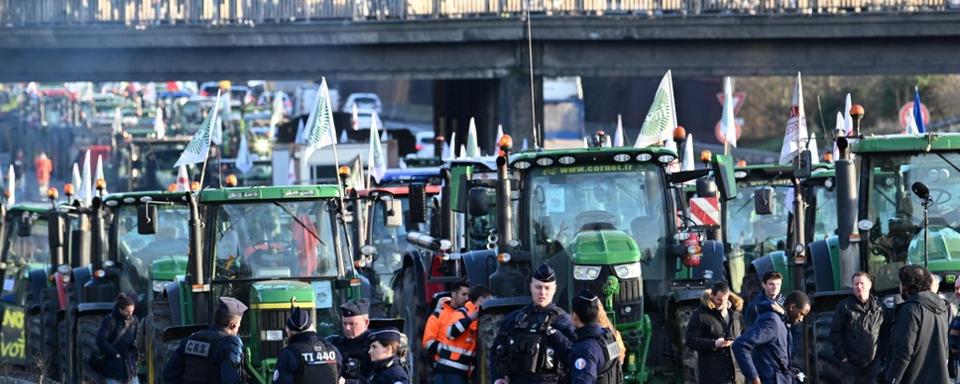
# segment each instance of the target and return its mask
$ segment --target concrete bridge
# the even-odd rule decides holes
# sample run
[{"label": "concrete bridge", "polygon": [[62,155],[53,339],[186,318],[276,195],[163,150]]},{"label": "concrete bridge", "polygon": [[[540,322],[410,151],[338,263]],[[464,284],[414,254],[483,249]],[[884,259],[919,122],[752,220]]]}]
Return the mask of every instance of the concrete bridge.
[{"label": "concrete bridge", "polygon": [[801,0],[745,0],[739,3],[710,0],[564,0],[523,2],[514,0],[323,0],[282,0],[278,2],[226,0],[100,0],[83,9],[79,0],[37,0],[19,8],[17,0],[0,0],[0,18],[6,26],[0,30],[0,81],[90,80],[247,79],[299,79],[325,76],[341,79],[435,79],[435,109],[469,109],[461,115],[496,115],[507,127],[531,126],[530,73],[537,84],[543,76],[628,77],[655,77],[672,68],[675,77],[738,75],[839,74],[957,73],[960,51],[960,16],[946,0],[899,1]]}]

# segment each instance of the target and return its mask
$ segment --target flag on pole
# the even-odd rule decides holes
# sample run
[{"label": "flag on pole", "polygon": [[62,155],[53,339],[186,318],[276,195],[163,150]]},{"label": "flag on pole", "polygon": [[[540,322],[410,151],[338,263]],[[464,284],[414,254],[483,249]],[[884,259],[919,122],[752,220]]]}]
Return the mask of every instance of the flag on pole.
[{"label": "flag on pole", "polygon": [[624,133],[622,121],[622,115],[618,114],[616,131],[613,140],[613,144],[612,142],[613,147],[624,147]]},{"label": "flag on pole", "polygon": [[785,134],[779,159],[779,163],[783,165],[790,164],[800,151],[805,148],[808,138],[806,122],[803,101],[801,76],[799,72],[798,74],[791,102],[791,108],[788,117]]},{"label": "flag on pole", "polygon": [[355,131],[359,129],[359,117],[356,103],[352,103],[352,112],[351,125],[353,130]]},{"label": "flag on pole", "polygon": [[451,135],[451,140],[449,144],[449,150],[450,152],[448,157],[444,157],[443,160],[456,159],[457,157],[457,152],[456,154],[457,149],[458,149],[456,140],[457,136],[456,135],[456,131],[454,131]]},{"label": "flag on pole", "polygon": [[222,117],[218,115],[211,134],[211,142],[215,145],[221,145],[223,140],[223,129],[224,125]]},{"label": "flag on pole", "polygon": [[852,98],[850,93],[847,93],[845,101],[845,108],[843,113],[844,119],[844,136],[849,136],[853,129],[853,120],[851,114],[850,116],[850,111],[852,107]]},{"label": "flag on pole", "polygon": [[174,166],[179,167],[183,165],[199,163],[205,161],[208,155],[210,145],[212,140],[213,126],[218,119],[217,106],[219,103],[219,93],[218,100],[211,109],[201,125],[198,129]]},{"label": "flag on pole", "polygon": [[241,134],[239,146],[236,159],[235,166],[240,173],[244,174],[253,168],[254,164],[250,152],[247,138],[245,134]]},{"label": "flag on pole", "polygon": [[460,146],[459,153],[459,157],[456,158],[459,158],[457,159],[466,157],[465,155],[467,152],[466,146],[462,144]]},{"label": "flag on pole", "polygon": [[272,112],[270,122],[269,138],[272,139],[274,138],[276,127],[282,122],[284,115],[284,102],[283,98],[284,94],[280,91],[276,91],[274,95],[272,103]]},{"label": "flag on pole", "polygon": [[162,110],[158,105],[155,110],[154,125],[154,131],[157,139],[161,139],[165,137],[166,130],[166,126],[164,122]]},{"label": "flag on pole", "polygon": [[[75,163],[74,162],[72,170],[72,184],[74,187],[74,197],[73,195],[74,200],[80,199],[80,195],[82,188],[82,179],[80,171],[79,164]],[[70,201],[67,203],[71,203],[74,201]]]},{"label": "flag on pole", "polygon": [[178,167],[178,175],[176,181],[176,187],[177,191],[185,192],[190,190],[190,178],[189,178],[186,165],[182,165]]},{"label": "flag on pole", "polygon": [[82,177],[82,187],[81,189],[82,193],[81,199],[83,206],[90,206],[92,202],[93,194],[92,176],[91,171],[90,151],[89,149],[85,151],[83,162]]},{"label": "flag on pole", "polygon": [[495,140],[494,147],[494,152],[497,153],[499,152],[500,142],[504,134],[502,124],[498,124],[498,128],[497,133]]},{"label": "flag on pole", "polygon": [[366,179],[364,175],[363,166],[363,162],[361,157],[358,153],[350,163],[351,173],[349,178],[346,182],[347,185],[355,189],[360,189],[364,188],[364,184]]},{"label": "flag on pole", "polygon": [[808,148],[810,152],[811,163],[816,164],[821,162],[819,155],[819,150],[815,132],[812,132],[809,141]]},{"label": "flag on pole", "polygon": [[[835,137],[842,137],[846,136],[846,124],[844,114],[840,112],[837,112],[836,121],[835,132]],[[833,161],[839,160],[839,150],[834,141],[832,153],[833,153]]]},{"label": "flag on pole", "polygon": [[693,142],[692,134],[688,134],[684,146],[682,165],[682,171],[690,171],[696,168],[694,161]]},{"label": "flag on pole", "polygon": [[906,120],[906,125],[904,133],[909,134],[920,134],[919,129],[916,123],[917,121],[913,111],[911,111],[909,116]]},{"label": "flag on pole", "polygon": [[465,156],[468,158],[476,158],[481,156],[479,147],[478,142],[478,138],[477,129],[475,124],[475,120],[472,116],[469,122],[469,127],[467,139],[466,144],[467,152]]},{"label": "flag on pole", "polygon": [[297,144],[303,144],[304,142],[304,136],[303,138],[304,130],[304,120],[300,119],[298,119],[298,126],[296,134],[294,143]]},{"label": "flag on pole", "polygon": [[734,113],[734,104],[732,78],[728,76],[729,77],[724,77],[724,99],[722,116],[721,121],[721,131],[723,135],[725,143],[735,148],[737,147],[736,124]]},{"label": "flag on pole", "polygon": [[7,190],[9,194],[6,201],[6,208],[9,209],[16,204],[16,179],[14,165],[10,164],[8,168],[7,179]]},{"label": "flag on pole", "polygon": [[528,148],[528,142],[527,138],[524,138],[522,142],[522,146],[521,149],[522,151],[526,151]]},{"label": "flag on pole", "polygon": [[[671,150],[675,154],[680,155],[678,148],[677,142],[670,136],[664,143],[664,148]],[[669,163],[667,169],[670,172],[679,172],[681,169],[680,158],[674,158],[674,160]]]},{"label": "flag on pole", "polygon": [[673,130],[677,127],[676,108],[674,100],[671,70],[668,70],[662,79],[656,93],[653,101],[642,126],[640,133],[634,146],[638,148],[646,147],[652,144],[660,143],[672,137]]},{"label": "flag on pole", "polygon": [[378,183],[382,180],[385,175],[387,167],[387,163],[386,154],[382,147],[381,138],[378,134],[379,130],[377,118],[377,112],[373,112],[374,119],[372,119],[370,133],[368,157],[368,169],[371,177]]},{"label": "flag on pole", "polygon": [[924,124],[921,106],[922,105],[919,92],[918,87],[915,86],[915,90],[913,110],[913,115],[918,133],[926,133],[926,129]]},{"label": "flag on pole", "polygon": [[97,163],[96,168],[95,180],[104,180],[104,188],[102,192],[104,195],[109,193],[106,187],[106,182],[104,169],[102,159],[102,155],[98,155]]},{"label": "flag on pole", "polygon": [[310,157],[314,151],[321,149],[329,145],[334,145],[338,142],[335,133],[335,128],[329,91],[325,78],[323,78],[318,90],[314,99],[314,103],[304,129],[303,139],[307,147],[305,151],[305,161],[309,161]]}]

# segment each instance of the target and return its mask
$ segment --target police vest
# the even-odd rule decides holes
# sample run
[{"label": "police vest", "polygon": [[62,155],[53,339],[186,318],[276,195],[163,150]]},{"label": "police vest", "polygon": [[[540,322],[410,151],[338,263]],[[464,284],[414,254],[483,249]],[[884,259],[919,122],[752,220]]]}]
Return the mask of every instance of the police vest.
[{"label": "police vest", "polygon": [[508,327],[508,333],[505,340],[499,342],[497,352],[497,370],[508,375],[525,375],[552,376],[558,374],[559,355],[546,343],[548,330],[553,320],[563,313],[559,308],[554,307],[551,311],[543,312],[533,312],[528,308],[523,309],[512,326]]},{"label": "police vest", "polygon": [[596,384],[620,384],[623,380],[622,366],[619,360],[620,350],[619,346],[616,341],[614,333],[610,329],[604,328],[602,335],[591,337],[599,343],[604,353],[604,364],[598,365],[597,380]]},{"label": "police vest", "polygon": [[189,337],[186,342],[184,348],[184,362],[183,383],[188,384],[207,384],[220,382],[220,374],[219,365],[222,359],[219,355],[220,351],[220,345],[227,335],[216,330],[209,329],[196,332]]},{"label": "police vest", "polygon": [[350,340],[343,336],[337,336],[328,339],[340,352],[344,360],[342,366],[341,376],[347,379],[362,380],[366,380],[371,370],[369,359],[369,350],[368,333],[365,333],[354,339]]},{"label": "police vest", "polygon": [[286,347],[291,349],[298,358],[298,367],[294,379],[294,383],[336,383],[340,377],[337,366],[336,351],[334,347],[321,339],[315,339],[291,344]]}]

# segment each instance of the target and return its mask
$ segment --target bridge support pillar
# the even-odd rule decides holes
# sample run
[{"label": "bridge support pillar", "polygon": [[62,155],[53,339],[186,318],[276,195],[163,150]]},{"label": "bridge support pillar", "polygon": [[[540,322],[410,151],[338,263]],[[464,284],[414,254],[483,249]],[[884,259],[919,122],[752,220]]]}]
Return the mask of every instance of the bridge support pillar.
[{"label": "bridge support pillar", "polygon": [[[459,146],[465,144],[471,117],[475,120],[478,132],[478,143],[483,154],[494,154],[497,125],[502,123],[505,133],[513,135],[515,146],[519,149],[525,137],[533,147],[533,125],[529,76],[520,74],[493,79],[459,80],[435,80],[433,84],[433,115],[435,134],[443,137],[449,142],[453,132],[457,133],[457,141],[455,151],[459,151]],[[536,77],[535,81],[537,124],[541,124],[543,106],[542,89],[542,78]]]}]

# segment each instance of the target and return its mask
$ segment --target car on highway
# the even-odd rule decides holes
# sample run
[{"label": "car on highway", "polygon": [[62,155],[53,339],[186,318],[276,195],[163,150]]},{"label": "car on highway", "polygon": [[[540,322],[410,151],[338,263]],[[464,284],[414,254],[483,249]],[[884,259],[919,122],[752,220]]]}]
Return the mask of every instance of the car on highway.
[{"label": "car on highway", "polygon": [[345,101],[343,110],[350,111],[353,105],[356,104],[358,113],[369,112],[375,112],[379,114],[382,113],[382,104],[379,96],[373,93],[351,93]]}]

